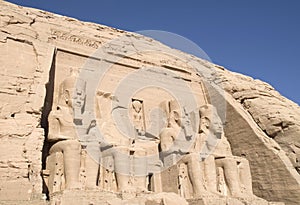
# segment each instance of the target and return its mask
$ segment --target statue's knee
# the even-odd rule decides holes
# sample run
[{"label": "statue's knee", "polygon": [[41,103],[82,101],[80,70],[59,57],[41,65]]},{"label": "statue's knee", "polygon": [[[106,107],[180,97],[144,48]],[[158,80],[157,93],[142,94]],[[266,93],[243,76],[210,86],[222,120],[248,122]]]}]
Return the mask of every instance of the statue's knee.
[{"label": "statue's knee", "polygon": [[237,161],[235,159],[229,158],[225,160],[224,161],[224,166],[230,168],[235,168],[237,165]]},{"label": "statue's knee", "polygon": [[248,160],[244,158],[240,157],[242,158],[239,158],[238,163],[243,165],[244,166],[249,167],[250,165]]},{"label": "statue's knee", "polygon": [[236,167],[237,165],[237,161],[235,159],[228,157],[224,157],[226,158],[217,159],[215,160],[217,168],[218,167],[228,168],[231,167]]},{"label": "statue's knee", "polygon": [[200,160],[200,158],[199,154],[195,153],[191,153],[190,155],[189,153],[189,161],[194,164],[194,163],[198,163]]},{"label": "statue's knee", "polygon": [[80,151],[81,147],[81,146],[80,142],[76,141],[70,141],[66,143],[64,149],[66,151]]},{"label": "statue's knee", "polygon": [[64,147],[62,143],[60,142],[58,142],[53,145],[51,147],[49,151],[49,154],[52,155],[54,153],[59,152],[63,152],[63,147]]}]

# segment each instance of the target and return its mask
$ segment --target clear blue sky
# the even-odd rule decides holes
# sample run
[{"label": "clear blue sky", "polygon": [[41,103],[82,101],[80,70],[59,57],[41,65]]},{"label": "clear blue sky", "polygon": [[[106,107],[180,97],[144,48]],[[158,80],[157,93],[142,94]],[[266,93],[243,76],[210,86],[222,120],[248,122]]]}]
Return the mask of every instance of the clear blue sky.
[{"label": "clear blue sky", "polygon": [[193,41],[207,53],[214,63],[222,65],[228,69],[260,79],[269,83],[283,95],[300,104],[300,71],[299,67],[300,51],[300,1],[296,0],[202,0],[179,1],[161,0],[151,0],[145,1],[139,0],[87,0],[83,1],[59,0],[7,0],[10,2],[25,6],[37,8],[87,21],[94,22],[130,31],[149,30],[162,30],[178,34]]}]

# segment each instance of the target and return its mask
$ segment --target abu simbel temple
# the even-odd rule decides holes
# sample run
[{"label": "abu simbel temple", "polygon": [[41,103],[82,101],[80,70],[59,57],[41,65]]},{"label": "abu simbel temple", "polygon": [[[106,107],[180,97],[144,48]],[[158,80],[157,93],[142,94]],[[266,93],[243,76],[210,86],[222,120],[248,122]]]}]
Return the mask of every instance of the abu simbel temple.
[{"label": "abu simbel temple", "polygon": [[0,180],[0,205],[194,205],[300,205],[300,109],[298,105],[282,96],[267,83],[231,71],[205,60],[169,47],[149,37],[97,24],[85,22],[35,9],[27,8],[0,1]]}]

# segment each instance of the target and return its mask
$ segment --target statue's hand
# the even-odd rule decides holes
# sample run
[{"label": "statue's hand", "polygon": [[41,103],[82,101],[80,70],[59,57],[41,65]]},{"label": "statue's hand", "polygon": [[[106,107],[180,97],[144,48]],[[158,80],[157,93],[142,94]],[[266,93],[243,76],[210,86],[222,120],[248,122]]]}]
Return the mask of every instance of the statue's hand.
[{"label": "statue's hand", "polygon": [[79,139],[77,139],[81,142],[88,142],[89,141],[88,137],[89,139],[89,135],[86,134],[86,135],[79,136]]},{"label": "statue's hand", "polygon": [[178,150],[178,154],[182,155],[187,154],[189,153],[187,151],[180,148]]}]

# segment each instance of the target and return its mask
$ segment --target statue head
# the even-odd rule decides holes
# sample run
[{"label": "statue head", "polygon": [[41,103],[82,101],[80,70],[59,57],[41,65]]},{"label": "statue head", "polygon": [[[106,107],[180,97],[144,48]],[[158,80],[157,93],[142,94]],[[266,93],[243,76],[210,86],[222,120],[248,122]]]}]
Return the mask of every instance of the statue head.
[{"label": "statue head", "polygon": [[77,77],[76,73],[72,72],[71,76],[66,78],[61,84],[60,87],[59,100],[59,104],[62,105],[67,106],[74,109],[75,110],[80,110],[80,112],[83,112],[83,108],[85,103],[86,94],[85,89],[86,91],[86,83],[83,79],[77,78]]},{"label": "statue head", "polygon": [[177,126],[181,127],[181,112],[180,108],[178,104],[175,100],[171,100],[169,101],[165,101],[165,105],[164,109],[167,115],[168,128],[169,127],[175,127],[173,126],[179,127]]},{"label": "statue head", "polygon": [[169,127],[165,128],[164,128],[160,134],[160,145],[161,151],[168,151],[173,145],[174,147],[174,141],[177,137],[177,133],[178,134],[176,131]]},{"label": "statue head", "polygon": [[142,108],[142,103],[138,100],[133,100],[132,105],[132,106],[136,113],[140,113]]},{"label": "statue head", "polygon": [[220,139],[223,132],[223,125],[221,120],[218,114],[216,109],[213,105],[207,104],[208,105],[201,106],[199,110],[200,118],[200,132],[206,133],[210,132],[214,134]]},{"label": "statue head", "polygon": [[169,119],[169,123],[172,124],[176,124],[181,127],[182,123],[181,124],[180,110],[172,110],[171,112],[170,110]]},{"label": "statue head", "polygon": [[182,109],[180,109],[180,108],[176,102],[177,101],[170,101],[169,104],[170,105],[169,108],[170,110],[169,117],[168,121],[169,127],[176,126],[181,127],[179,128],[183,129],[185,137],[188,138],[192,137],[193,133],[193,131],[190,116],[186,109],[186,107],[182,107]]}]

